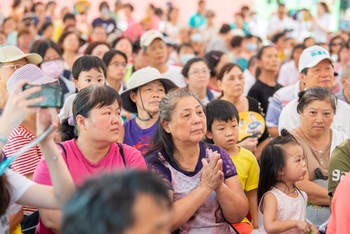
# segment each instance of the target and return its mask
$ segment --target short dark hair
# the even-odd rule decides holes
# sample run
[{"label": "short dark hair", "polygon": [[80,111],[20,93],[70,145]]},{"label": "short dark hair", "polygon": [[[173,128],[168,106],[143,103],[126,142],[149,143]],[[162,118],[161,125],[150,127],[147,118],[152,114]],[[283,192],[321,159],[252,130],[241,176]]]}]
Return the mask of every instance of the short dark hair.
[{"label": "short dark hair", "polygon": [[108,43],[99,41],[95,41],[97,42],[93,42],[89,44],[85,50],[85,53],[83,54],[87,55],[91,55],[93,51],[97,46],[102,45],[106,45],[110,50],[110,45]]},{"label": "short dark hair", "polygon": [[133,42],[132,47],[132,52],[135,54],[139,54],[137,53],[141,50],[140,39],[141,38],[138,38]]},{"label": "short dark hair", "polygon": [[257,58],[255,55],[251,57],[248,62],[248,67],[247,65],[248,68],[251,67],[255,66],[257,59]]},{"label": "short dark hair", "polygon": [[278,33],[274,35],[273,36],[271,40],[273,43],[277,43],[280,38],[285,37],[285,33],[281,32],[282,33]]},{"label": "short dark hair", "polygon": [[309,68],[304,68],[300,73],[304,75],[308,75],[307,74]]},{"label": "short dark hair", "polygon": [[71,19],[76,21],[75,15],[71,13],[66,13],[63,18],[63,22],[66,22],[66,20]]},{"label": "short dark hair", "polygon": [[219,32],[221,34],[225,34],[231,31],[231,29],[230,25],[226,24],[223,24],[220,29]]},{"label": "short dark hair", "polygon": [[249,10],[249,7],[245,5],[241,7],[241,11]]},{"label": "short dark hair", "polygon": [[52,26],[53,28],[53,24],[54,23],[50,22],[47,21],[43,23],[39,31],[44,32],[48,27]]},{"label": "short dark hair", "polygon": [[235,48],[240,47],[242,45],[244,38],[241,36],[235,36],[231,39],[230,44],[232,48]]},{"label": "short dark hair", "polygon": [[[35,53],[39,54],[42,58],[44,58],[46,53],[48,49],[52,48],[53,49],[58,53],[61,58],[62,56],[62,51],[58,45],[53,41],[49,39],[45,39],[47,40],[40,41],[35,47],[32,47],[31,52],[31,53]],[[40,67],[41,63],[37,65]]]},{"label": "short dark hair", "polygon": [[224,54],[223,52],[219,51],[211,51],[207,53],[206,53],[204,57],[206,59],[208,66],[210,70],[210,73],[211,77],[215,77],[217,74],[215,70],[216,67],[220,60],[220,59]]},{"label": "short dark hair", "polygon": [[212,132],[212,125],[215,120],[228,122],[234,120],[234,117],[237,121],[238,124],[239,122],[239,113],[235,105],[228,101],[224,100],[213,100],[207,104],[205,108],[205,110],[207,121],[207,131]]},{"label": "short dark hair", "polygon": [[57,3],[55,1],[51,0],[47,2],[46,7],[46,11],[49,7],[49,6],[53,5],[57,5]]},{"label": "short dark hair", "polygon": [[91,233],[107,234],[112,233],[123,233],[135,224],[136,220],[133,208],[137,199],[141,195],[150,195],[158,205],[164,209],[170,210],[172,205],[172,201],[169,196],[167,187],[159,177],[149,172],[144,172],[134,170],[108,174],[87,180],[74,194],[63,210],[62,234]]},{"label": "short dark hair", "polygon": [[134,8],[131,4],[127,3],[123,5],[123,8],[129,8],[131,11],[132,13],[134,10]]},{"label": "short dark hair", "polygon": [[85,55],[80,57],[73,63],[72,70],[72,75],[74,79],[78,80],[79,76],[82,71],[90,71],[91,69],[95,69],[100,72],[104,74],[104,77],[106,77],[106,67],[104,63],[101,59],[96,56],[89,55]]},{"label": "short dark hair", "polygon": [[127,56],[121,51],[113,49],[111,49],[111,50],[104,54],[103,59],[102,59],[106,66],[107,67],[110,63],[110,62],[113,58],[115,55],[119,55],[123,57],[126,63],[128,62]]},{"label": "short dark hair", "polygon": [[198,57],[197,57],[190,59],[184,66],[181,72],[181,73],[184,77],[188,78],[188,73],[192,65],[193,64],[199,62],[204,62],[208,67],[206,60],[202,58]]},{"label": "short dark hair", "polygon": [[284,3],[278,3],[278,8],[282,7],[286,7]]},{"label": "short dark hair", "polygon": [[320,87],[316,86],[306,90],[300,91],[298,95],[299,96],[297,108],[297,111],[299,114],[304,111],[304,110],[311,102],[316,101],[325,101],[330,103],[333,111],[334,111],[334,115],[336,113],[337,101],[337,99],[333,93],[327,89]]},{"label": "short dark hair", "polygon": [[69,124],[68,118],[63,120],[62,124],[61,124],[59,132],[60,132],[63,140],[69,140],[78,137],[79,135],[78,129],[75,126],[77,126],[76,121],[76,116],[80,115],[86,118],[89,118],[92,109],[96,108],[100,108],[111,105],[116,101],[121,109],[121,100],[120,96],[117,91],[109,86],[103,85],[102,86],[96,85],[92,85],[94,86],[89,86],[79,91],[74,99],[73,104],[73,115],[74,127]]}]

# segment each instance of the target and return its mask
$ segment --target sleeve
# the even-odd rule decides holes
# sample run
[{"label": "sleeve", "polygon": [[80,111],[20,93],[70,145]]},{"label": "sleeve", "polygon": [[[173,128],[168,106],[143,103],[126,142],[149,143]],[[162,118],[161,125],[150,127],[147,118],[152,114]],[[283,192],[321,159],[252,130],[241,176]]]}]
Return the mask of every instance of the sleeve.
[{"label": "sleeve", "polygon": [[[328,170],[329,175],[328,178],[328,194],[331,198],[332,197],[335,190],[340,182],[350,170],[350,156],[347,146],[345,151],[338,147],[332,152],[330,160]],[[345,144],[349,144],[350,142],[350,141],[346,141]],[[342,145],[345,146],[347,145]]]},{"label": "sleeve", "polygon": [[287,70],[287,68],[286,64],[283,64],[280,69],[280,71],[278,77],[277,82],[283,86],[289,85],[288,84],[288,75],[285,74]]},{"label": "sleeve", "polygon": [[196,18],[192,15],[189,20],[188,25],[191,27],[195,27],[194,18]]},{"label": "sleeve", "polygon": [[[38,153],[38,148],[39,147],[35,146],[30,149],[17,158],[11,165],[11,168],[15,171],[22,175],[28,175],[33,173],[35,169],[40,158],[39,154]],[[12,137],[4,149],[4,154],[8,157],[9,157],[15,153],[23,147],[31,142],[31,140],[21,135],[17,135],[13,137]]]},{"label": "sleeve", "polygon": [[266,121],[266,126],[269,128],[274,127],[278,127],[279,122],[279,118],[282,110],[282,106],[279,100],[276,96],[276,93],[270,100],[267,111],[265,119]]},{"label": "sleeve", "polygon": [[59,114],[59,117],[61,124],[63,120],[70,117],[71,114],[72,116],[72,111],[73,101],[76,95],[77,94],[73,94],[69,96],[64,103],[64,104]]},{"label": "sleeve", "polygon": [[259,102],[260,101],[259,97],[260,99],[260,92],[257,88],[256,90],[256,85],[254,84],[249,91],[248,94],[249,97],[253,98]]},{"label": "sleeve", "polygon": [[11,188],[10,193],[11,197],[10,204],[12,204],[18,201],[23,194],[27,191],[27,189],[33,185],[34,185],[34,182],[19,174],[15,172],[10,169],[8,169],[5,173],[6,176],[12,189]]},{"label": "sleeve", "polygon": [[172,181],[171,174],[170,170],[164,166],[164,165],[157,157],[156,153],[153,154],[148,156],[147,159],[147,166],[149,171],[159,176],[163,181],[168,188],[169,190],[173,190],[173,188],[171,182]]},{"label": "sleeve", "polygon": [[[278,126],[279,132],[284,128],[288,130],[289,131],[298,126],[298,122],[295,118],[295,114],[291,108],[290,104],[293,104],[291,101],[288,105],[283,108],[280,115],[279,120]],[[296,112],[296,108],[294,111]]]},{"label": "sleeve", "polygon": [[125,157],[126,163],[128,168],[136,169],[147,170],[147,167],[144,159],[140,151],[139,151],[132,147],[123,144],[123,149],[125,153]]},{"label": "sleeve", "polygon": [[252,191],[250,190],[256,189],[258,188],[259,178],[260,169],[257,161],[254,155],[253,155],[249,152],[251,154],[250,158],[251,160],[249,174],[247,179],[246,182],[245,190],[248,191]]},{"label": "sleeve", "polygon": [[51,186],[52,184],[52,183],[48,167],[44,158],[45,157],[42,157],[37,166],[34,173],[33,177],[33,181],[39,184],[47,185]]},{"label": "sleeve", "polygon": [[237,174],[236,168],[232,160],[229,155],[223,148],[219,147],[219,149],[218,151],[220,155],[223,162],[223,168],[224,178],[227,179],[231,177],[236,176]]}]

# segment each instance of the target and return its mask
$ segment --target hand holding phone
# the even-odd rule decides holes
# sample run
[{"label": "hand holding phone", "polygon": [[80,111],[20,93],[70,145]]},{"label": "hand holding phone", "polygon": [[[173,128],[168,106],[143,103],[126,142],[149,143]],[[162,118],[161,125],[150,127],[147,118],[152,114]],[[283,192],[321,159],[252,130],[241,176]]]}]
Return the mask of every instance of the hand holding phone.
[{"label": "hand holding phone", "polygon": [[[44,97],[44,101],[41,102],[32,106],[32,107],[49,108],[51,107],[56,108],[61,108],[63,104],[63,93],[62,88],[60,85],[54,84],[43,84],[45,85],[41,85],[41,89],[40,91],[29,96],[28,99],[35,98],[42,96]],[[25,90],[39,85],[33,85],[27,84],[23,86],[23,90]]]}]

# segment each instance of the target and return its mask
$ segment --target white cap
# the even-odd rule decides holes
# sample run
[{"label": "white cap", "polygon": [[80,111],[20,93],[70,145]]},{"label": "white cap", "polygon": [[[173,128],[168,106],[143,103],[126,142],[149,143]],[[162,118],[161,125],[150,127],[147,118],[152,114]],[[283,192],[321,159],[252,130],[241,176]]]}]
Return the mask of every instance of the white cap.
[{"label": "white cap", "polygon": [[156,30],[148,30],[141,36],[140,40],[140,44],[141,48],[144,48],[149,46],[154,40],[158,38],[164,41],[164,37],[162,33],[160,31]]},{"label": "white cap", "polygon": [[317,45],[314,45],[303,50],[299,60],[299,64],[298,68],[299,72],[300,72],[306,68],[310,68],[315,66],[320,62],[325,59],[329,60],[333,65],[333,61],[331,57],[330,56],[329,52],[322,47]]}]

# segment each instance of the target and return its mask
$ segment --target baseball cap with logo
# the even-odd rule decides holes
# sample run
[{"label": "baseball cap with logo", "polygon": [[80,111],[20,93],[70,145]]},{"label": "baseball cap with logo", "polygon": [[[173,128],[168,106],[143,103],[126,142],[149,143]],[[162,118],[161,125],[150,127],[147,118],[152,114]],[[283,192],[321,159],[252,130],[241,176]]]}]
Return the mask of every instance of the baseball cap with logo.
[{"label": "baseball cap with logo", "polygon": [[303,71],[306,68],[310,68],[315,66],[320,62],[325,59],[329,60],[333,65],[333,61],[331,57],[330,56],[329,52],[322,47],[317,45],[314,45],[303,50],[299,60],[299,64],[298,68],[299,72]]},{"label": "baseball cap with logo", "polygon": [[121,93],[122,105],[123,108],[127,111],[131,113],[137,113],[137,109],[136,104],[132,101],[130,97],[130,93],[136,89],[146,84],[156,80],[159,80],[163,85],[166,93],[170,90],[178,87],[174,82],[167,78],[164,78],[158,70],[154,68],[150,67],[148,67],[140,69],[133,73],[129,80],[127,81],[127,85],[128,89]]},{"label": "baseball cap with logo", "polygon": [[154,40],[158,38],[164,41],[164,37],[162,33],[160,31],[156,30],[148,30],[141,36],[140,40],[140,44],[141,48],[144,48],[149,46]]},{"label": "baseball cap with logo", "polygon": [[32,84],[39,84],[37,85],[46,84],[58,84],[58,80],[51,77],[47,75],[39,68],[35,65],[31,64],[28,64],[18,69],[12,74],[7,83],[7,89],[9,93],[11,93],[16,83],[21,80],[27,80]]},{"label": "baseball cap with logo", "polygon": [[0,63],[12,62],[25,58],[27,59],[28,63],[34,64],[38,64],[42,62],[42,57],[39,55],[35,53],[32,53],[26,54],[21,50],[15,46],[6,46],[0,48]]}]

